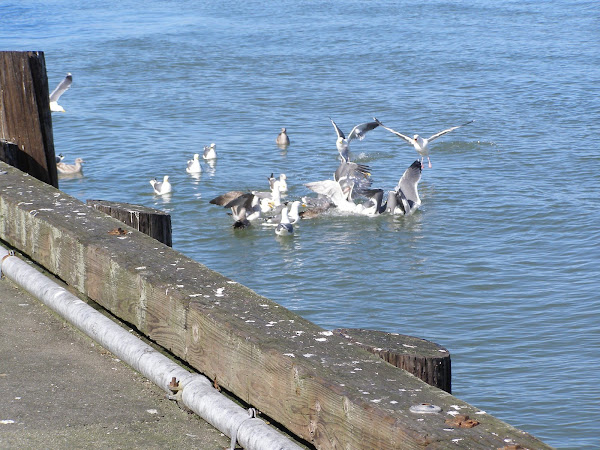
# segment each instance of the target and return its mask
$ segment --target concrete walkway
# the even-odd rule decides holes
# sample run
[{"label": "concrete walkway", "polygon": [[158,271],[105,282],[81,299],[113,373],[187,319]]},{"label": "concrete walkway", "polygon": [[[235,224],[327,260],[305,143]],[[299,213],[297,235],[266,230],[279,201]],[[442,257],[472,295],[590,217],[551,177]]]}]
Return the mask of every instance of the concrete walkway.
[{"label": "concrete walkway", "polygon": [[47,449],[172,449],[229,449],[229,439],[202,419],[179,408],[177,404],[166,399],[163,391],[67,323],[38,301],[3,277],[0,281],[0,449],[42,448]]}]

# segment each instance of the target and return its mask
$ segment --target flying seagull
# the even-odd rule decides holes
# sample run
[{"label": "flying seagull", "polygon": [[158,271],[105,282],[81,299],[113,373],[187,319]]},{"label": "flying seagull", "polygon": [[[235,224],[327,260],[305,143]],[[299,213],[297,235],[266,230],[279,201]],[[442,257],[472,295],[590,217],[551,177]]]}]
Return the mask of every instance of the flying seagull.
[{"label": "flying seagull", "polygon": [[330,120],[337,134],[336,147],[343,161],[349,161],[349,142],[355,139],[362,140],[367,132],[376,128],[380,125],[378,122],[367,122],[355,126],[347,137],[344,134],[331,117]]},{"label": "flying seagull", "polygon": [[72,76],[69,72],[65,77],[57,86],[50,95],[50,108],[52,112],[65,112],[64,108],[57,103],[61,95],[71,86],[72,82]]},{"label": "flying seagull", "polygon": [[413,145],[415,149],[421,156],[421,163],[423,162],[423,158],[427,156],[429,168],[433,167],[432,166],[429,157],[429,151],[428,144],[434,140],[450,132],[468,124],[474,122],[474,119],[461,125],[450,128],[439,132],[425,139],[420,136],[416,134],[411,138],[396,131],[384,125],[376,118],[374,118],[377,124]]}]

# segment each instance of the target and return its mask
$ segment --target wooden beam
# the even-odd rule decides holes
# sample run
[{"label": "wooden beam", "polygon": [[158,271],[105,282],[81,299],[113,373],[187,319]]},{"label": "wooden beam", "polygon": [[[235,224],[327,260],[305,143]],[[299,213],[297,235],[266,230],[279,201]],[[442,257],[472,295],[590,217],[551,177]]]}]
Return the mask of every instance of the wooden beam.
[{"label": "wooden beam", "polygon": [[383,359],[394,366],[405,370],[429,384],[451,394],[451,359],[448,350],[435,343],[419,338],[410,336],[373,330],[357,329],[345,329],[334,330],[334,332]]},{"label": "wooden beam", "polygon": [[[0,163],[0,238],[28,256],[186,362],[296,435],[323,449],[373,448],[377,449],[450,448],[458,443],[462,448],[484,449],[504,447],[508,441],[529,448],[550,448],[532,436],[480,411],[475,407],[400,370],[342,337],[321,328],[270,300],[190,259],[157,241],[5,164]],[[445,422],[456,411],[476,419],[479,424],[471,428],[452,427]],[[441,408],[441,412],[432,414],[415,413],[413,407],[430,403]],[[130,234],[114,235],[109,232],[120,225]]]},{"label": "wooden beam", "polygon": [[44,54],[40,52],[0,51],[0,139],[16,144],[18,150],[11,163],[16,167],[53,186],[58,188],[58,182],[53,141],[52,122],[49,104],[49,93]]},{"label": "wooden beam", "polygon": [[120,202],[115,202],[100,200],[91,200],[87,199],[85,203],[115,218],[137,230],[150,236],[168,246],[172,248],[172,237],[171,218],[169,214],[157,209],[143,206]]}]

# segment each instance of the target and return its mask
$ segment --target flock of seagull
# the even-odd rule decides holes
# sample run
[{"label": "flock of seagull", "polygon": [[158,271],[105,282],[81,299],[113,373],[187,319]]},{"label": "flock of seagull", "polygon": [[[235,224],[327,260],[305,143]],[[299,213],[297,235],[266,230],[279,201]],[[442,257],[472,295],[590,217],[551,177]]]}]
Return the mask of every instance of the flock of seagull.
[{"label": "flock of seagull", "polygon": [[[290,202],[281,200],[288,190],[286,174],[280,174],[279,178],[268,176],[270,191],[231,191],[212,199],[209,203],[229,209],[234,221],[233,228],[245,228],[256,222],[275,226],[275,233],[280,236],[294,234],[294,226],[300,220],[314,217],[330,209],[336,209],[344,213],[372,216],[388,213],[394,215],[411,215],[421,206],[418,189],[425,157],[430,169],[432,165],[429,156],[429,144],[441,136],[473,122],[473,120],[441,131],[425,139],[416,134],[412,138],[384,125],[381,121],[374,117],[373,121],[365,122],[355,126],[347,136],[334,121],[330,119],[337,136],[336,147],[339,154],[340,163],[332,179],[306,183],[306,187],[316,193],[317,197],[306,197]],[[378,127],[382,127],[413,146],[420,157],[405,170],[395,188],[386,194],[383,189],[373,188],[369,166],[350,161],[350,141],[364,139],[366,133]],[[66,112],[58,103],[59,98],[72,85],[72,76],[69,72],[50,95],[50,108],[52,112]],[[83,159],[77,158],[74,164],[65,164],[62,153],[55,158],[58,174],[81,174]],[[170,194],[173,190],[167,174],[162,181],[149,180],[155,195]],[[212,143],[204,147],[202,158],[211,165],[217,159],[216,144]],[[196,153],[184,169],[190,174],[201,174],[200,154]],[[282,128],[275,141],[280,148],[285,149],[291,144],[286,128]],[[300,211],[301,206],[306,209]]]},{"label": "flock of seagull", "polygon": [[[233,228],[245,228],[256,222],[268,225],[276,225],[275,231],[277,235],[293,235],[295,224],[301,219],[311,218],[333,208],[345,213],[373,216],[386,213],[394,215],[412,215],[421,205],[418,189],[425,156],[431,168],[429,156],[429,144],[436,139],[473,121],[441,131],[425,139],[417,135],[408,137],[386,126],[378,119],[356,125],[347,136],[343,132],[337,124],[330,118],[332,124],[337,135],[336,144],[340,159],[340,163],[332,179],[306,183],[306,187],[316,193],[318,197],[303,197],[301,201],[283,202],[282,197],[287,191],[286,174],[281,174],[279,179],[274,178],[272,173],[269,179],[270,191],[231,191],[212,199],[210,203],[229,209],[234,221]],[[350,142],[356,139],[362,140],[368,132],[380,126],[412,145],[422,158],[413,162],[404,172],[395,188],[386,194],[384,190],[371,188],[372,182],[369,166],[350,161]],[[286,148],[291,144],[286,128],[282,128],[276,139],[277,145],[281,148]],[[303,211],[299,210],[300,206],[306,207]]]}]

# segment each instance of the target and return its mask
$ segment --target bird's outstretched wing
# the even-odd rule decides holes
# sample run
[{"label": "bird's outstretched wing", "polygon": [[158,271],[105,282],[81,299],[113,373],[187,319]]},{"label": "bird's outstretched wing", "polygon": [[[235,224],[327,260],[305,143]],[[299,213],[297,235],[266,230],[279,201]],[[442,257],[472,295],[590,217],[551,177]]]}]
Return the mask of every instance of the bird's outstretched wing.
[{"label": "bird's outstretched wing", "polygon": [[71,86],[72,82],[72,77],[71,73],[68,73],[65,77],[57,86],[52,92],[50,95],[50,101],[53,102],[58,101],[59,97]]},{"label": "bird's outstretched wing", "polygon": [[450,132],[468,124],[469,124],[475,121],[473,120],[470,121],[465,123],[461,125],[450,128],[439,132],[435,134],[428,138],[429,143],[430,142],[439,137]]},{"label": "bird's outstretched wing", "polygon": [[379,126],[379,122],[366,122],[355,126],[350,133],[348,137],[349,141],[356,139],[362,140],[367,132],[373,130]]},{"label": "bird's outstretched wing", "polygon": [[420,200],[418,192],[418,184],[421,178],[422,166],[420,161],[416,160],[405,171],[400,179],[395,191],[403,194],[404,197],[412,204],[420,205]]},{"label": "bird's outstretched wing", "polygon": [[385,129],[391,132],[397,136],[403,139],[407,142],[413,145],[414,145],[415,141],[411,138],[396,131],[386,126],[382,123],[376,118],[374,117],[375,122],[380,126]]},{"label": "bird's outstretched wing", "polygon": [[330,120],[335,130],[338,137],[339,138],[345,139],[345,136],[343,132],[342,131],[333,120],[333,119],[330,118]]}]

